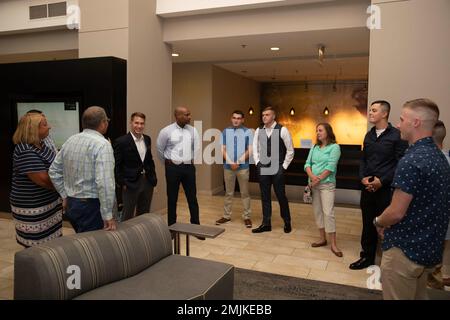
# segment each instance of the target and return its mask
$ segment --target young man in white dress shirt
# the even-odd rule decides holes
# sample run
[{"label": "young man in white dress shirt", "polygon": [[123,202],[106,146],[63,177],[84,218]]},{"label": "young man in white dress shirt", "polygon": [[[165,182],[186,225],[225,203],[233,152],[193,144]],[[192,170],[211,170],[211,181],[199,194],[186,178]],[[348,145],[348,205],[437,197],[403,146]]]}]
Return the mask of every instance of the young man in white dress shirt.
[{"label": "young man in white dress shirt", "polygon": [[252,230],[253,233],[258,233],[271,231],[271,216],[272,212],[271,193],[272,184],[279,203],[281,216],[284,222],[284,232],[287,233],[291,232],[291,219],[288,201],[285,192],[285,172],[293,159],[294,155],[294,150],[291,136],[287,128],[279,124],[275,121],[276,113],[272,107],[266,107],[262,113],[263,125],[255,131],[253,143],[253,155],[258,174],[261,192],[261,196],[263,212],[263,220],[261,225],[257,228]]}]

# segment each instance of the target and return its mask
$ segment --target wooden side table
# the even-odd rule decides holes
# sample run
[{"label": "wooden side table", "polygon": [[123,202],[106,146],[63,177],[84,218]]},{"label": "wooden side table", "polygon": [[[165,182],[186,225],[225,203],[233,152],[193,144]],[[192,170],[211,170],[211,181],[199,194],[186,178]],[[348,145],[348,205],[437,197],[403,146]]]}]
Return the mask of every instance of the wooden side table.
[{"label": "wooden side table", "polygon": [[192,236],[208,238],[215,238],[226,230],[223,228],[193,224],[181,223],[175,223],[168,227],[170,231],[174,234],[174,254],[180,254],[180,234],[186,234],[186,256],[189,256],[190,253],[189,248],[189,236],[193,235]]}]

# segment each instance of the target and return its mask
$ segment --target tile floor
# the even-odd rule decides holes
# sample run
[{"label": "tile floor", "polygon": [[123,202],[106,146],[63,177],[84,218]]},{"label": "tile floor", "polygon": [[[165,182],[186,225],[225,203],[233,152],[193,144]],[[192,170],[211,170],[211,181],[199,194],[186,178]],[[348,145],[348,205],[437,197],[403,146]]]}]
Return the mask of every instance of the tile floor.
[{"label": "tile floor", "polygon": [[[366,282],[369,275],[366,270],[354,271],[347,268],[349,264],[358,259],[360,247],[359,241],[361,230],[361,214],[359,209],[340,207],[336,207],[336,217],[338,244],[344,255],[341,259],[333,255],[329,247],[311,248],[310,244],[320,239],[315,225],[311,206],[300,203],[290,203],[293,231],[287,235],[283,231],[283,224],[279,214],[279,208],[277,203],[273,202],[272,232],[267,232],[260,234],[252,234],[250,229],[246,229],[240,216],[242,209],[240,198],[235,197],[233,204],[234,215],[231,222],[224,224],[225,232],[215,239],[200,241],[195,238],[191,240],[191,256],[230,263],[237,267],[297,277],[362,287],[366,287]],[[13,299],[13,268],[14,254],[23,248],[16,243],[13,221],[6,218],[4,213],[0,219],[0,299]],[[201,223],[205,225],[214,225],[216,220],[222,216],[223,196],[211,196],[199,195],[199,199]],[[179,202],[179,213],[178,222],[188,222],[189,218],[187,206],[184,195],[180,193]],[[253,227],[257,227],[261,221],[261,201],[252,199]],[[64,234],[74,233],[70,227],[64,227]],[[182,250],[184,251],[184,239],[182,238]]]}]

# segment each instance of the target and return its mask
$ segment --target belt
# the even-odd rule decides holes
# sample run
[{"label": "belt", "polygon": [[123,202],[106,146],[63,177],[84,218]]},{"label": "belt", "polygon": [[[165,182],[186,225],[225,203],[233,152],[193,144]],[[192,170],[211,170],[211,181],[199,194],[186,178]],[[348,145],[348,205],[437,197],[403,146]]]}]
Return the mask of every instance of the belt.
[{"label": "belt", "polygon": [[165,164],[172,165],[188,164],[193,164],[193,160],[191,160],[188,162],[175,162],[169,159],[165,159]]},{"label": "belt", "polygon": [[88,202],[97,201],[100,199],[98,198],[80,198],[70,197],[68,196],[67,198],[72,200],[76,200],[82,202]]}]

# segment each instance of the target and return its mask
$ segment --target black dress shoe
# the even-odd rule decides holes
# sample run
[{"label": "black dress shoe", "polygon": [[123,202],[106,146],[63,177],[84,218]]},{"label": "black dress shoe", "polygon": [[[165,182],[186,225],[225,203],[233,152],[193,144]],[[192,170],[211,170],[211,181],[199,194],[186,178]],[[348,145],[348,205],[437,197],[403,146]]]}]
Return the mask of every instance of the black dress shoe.
[{"label": "black dress shoe", "polygon": [[286,223],[284,226],[284,232],[286,233],[290,233],[292,230],[291,225],[290,223]]},{"label": "black dress shoe", "polygon": [[252,233],[256,233],[267,232],[271,231],[271,227],[272,226],[263,225],[259,226],[259,227],[252,230]]},{"label": "black dress shoe", "polygon": [[365,257],[361,257],[359,260],[351,264],[350,264],[349,268],[353,270],[359,270],[364,269],[372,265],[374,265],[374,259],[372,259]]}]

